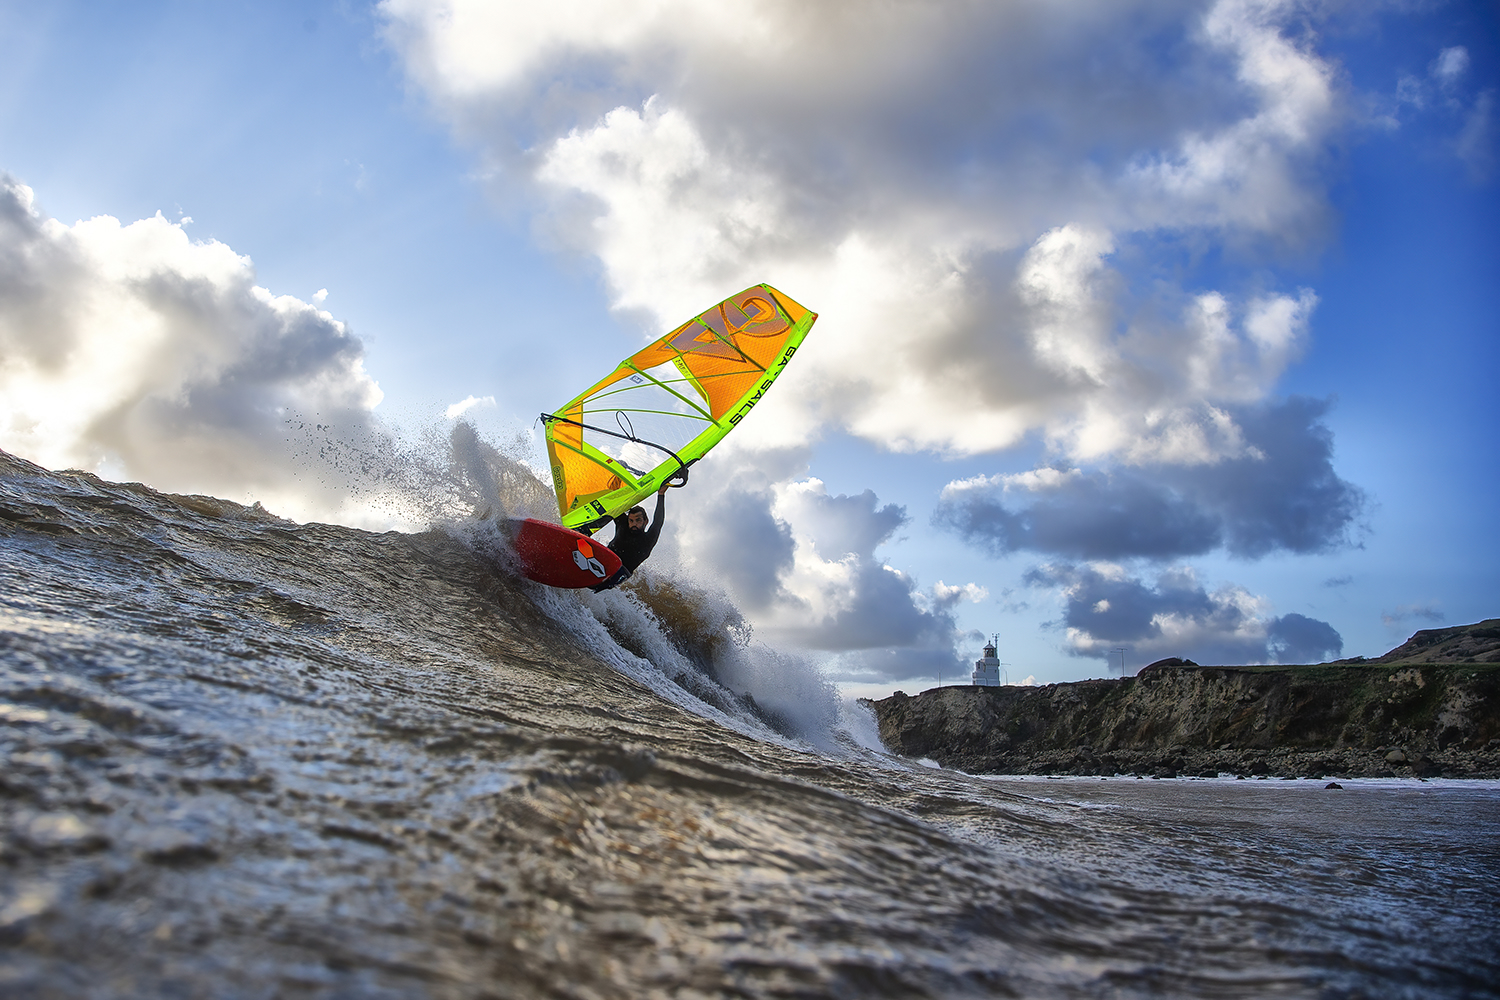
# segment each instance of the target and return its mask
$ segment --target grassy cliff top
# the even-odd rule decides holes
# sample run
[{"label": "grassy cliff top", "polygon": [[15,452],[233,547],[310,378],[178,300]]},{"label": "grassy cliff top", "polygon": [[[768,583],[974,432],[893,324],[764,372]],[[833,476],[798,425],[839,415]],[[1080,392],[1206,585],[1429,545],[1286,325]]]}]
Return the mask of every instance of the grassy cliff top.
[{"label": "grassy cliff top", "polygon": [[1384,664],[1408,664],[1491,663],[1500,662],[1500,617],[1473,624],[1441,629],[1422,630],[1415,633],[1405,643],[1375,661]]},{"label": "grassy cliff top", "polygon": [[1387,669],[1393,666],[1459,666],[1486,671],[1500,669],[1500,617],[1472,624],[1440,629],[1419,630],[1405,642],[1379,658],[1354,657],[1321,664],[1298,665],[1286,664],[1244,666],[1234,665],[1203,665],[1176,659],[1159,660],[1141,671],[1160,666],[1191,669],[1229,669],[1261,672],[1290,671],[1304,672],[1335,671],[1356,667]]},{"label": "grassy cliff top", "polygon": [[[1262,675],[1288,675],[1294,684],[1348,683],[1364,676],[1373,681],[1403,670],[1418,669],[1424,672],[1429,680],[1435,675],[1449,675],[1456,679],[1460,677],[1483,678],[1486,683],[1500,677],[1500,663],[1431,663],[1413,662],[1389,663],[1366,659],[1363,663],[1331,663],[1302,665],[1286,664],[1234,666],[1194,665],[1176,666],[1165,668],[1173,671],[1226,672],[1238,672]],[[1149,676],[1153,671],[1143,670],[1137,676]]]}]

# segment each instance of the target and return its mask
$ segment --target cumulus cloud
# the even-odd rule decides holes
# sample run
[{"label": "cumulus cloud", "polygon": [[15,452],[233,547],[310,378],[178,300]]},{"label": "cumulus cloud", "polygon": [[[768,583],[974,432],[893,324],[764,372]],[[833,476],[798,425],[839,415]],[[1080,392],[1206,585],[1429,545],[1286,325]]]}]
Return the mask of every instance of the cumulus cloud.
[{"label": "cumulus cloud", "polygon": [[260,499],[279,512],[296,516],[338,510],[348,497],[341,462],[359,464],[349,443],[367,442],[375,453],[383,440],[371,414],[382,393],[363,368],[363,345],[343,324],[314,305],[260,288],[249,260],[216,241],[198,242],[161,215],[127,224],[105,215],[68,226],[41,213],[30,187],[0,174],[0,447],[49,467],[76,467],[171,490]]},{"label": "cumulus cloud", "polygon": [[771,634],[800,646],[829,652],[860,651],[839,661],[834,674],[842,680],[894,679],[930,675],[945,666],[952,670],[959,661],[953,648],[959,631],[950,611],[953,603],[921,593],[915,580],[878,558],[874,551],[908,521],[903,507],[882,504],[871,490],[855,496],[829,495],[820,480],[808,479],[778,488],[776,513],[795,527],[794,564],[782,580],[785,591],[796,598],[795,613],[771,616],[767,626]]},{"label": "cumulus cloud", "polygon": [[909,520],[903,507],[894,504],[882,505],[873,491],[868,489],[857,495],[829,495],[820,480],[807,480],[782,494],[781,509],[809,530],[812,550],[822,561],[835,562],[851,557],[865,558],[872,557],[876,547],[890,538]]},{"label": "cumulus cloud", "polygon": [[1111,563],[1076,564],[1060,563],[1035,568],[1026,577],[1033,586],[1057,590],[1065,607],[1059,624],[1065,629],[1067,650],[1074,656],[1107,658],[1114,648],[1125,646],[1137,666],[1171,655],[1206,664],[1307,663],[1336,658],[1342,650],[1342,637],[1329,624],[1294,613],[1279,617],[1272,615],[1267,601],[1231,584],[1208,591],[1191,568],[1167,568],[1152,585]]},{"label": "cumulus cloud", "polygon": [[1277,550],[1299,553],[1325,552],[1350,543],[1366,501],[1361,490],[1338,477],[1332,466],[1332,437],[1320,420],[1328,404],[1297,397],[1282,402],[1234,411],[1234,420],[1242,435],[1238,456],[1210,463],[1172,464],[1156,462],[1087,471],[1045,468],[1022,474],[981,477],[948,484],[933,521],[1001,555],[1024,550],[1078,559],[1179,558],[1222,548],[1239,557],[1258,557]]},{"label": "cumulus cloud", "polygon": [[1291,613],[1272,620],[1267,627],[1268,648],[1277,662],[1295,664],[1319,662],[1336,657],[1342,652],[1343,642],[1338,632],[1328,623],[1295,613]]},{"label": "cumulus cloud", "polygon": [[1130,474],[1089,473],[1044,469],[1033,473],[960,481],[947,486],[933,521],[1002,555],[1027,550],[1080,558],[1121,558],[1138,555],[1169,557],[1208,552],[1222,541],[1221,519],[1168,489]]},{"label": "cumulus cloud", "polygon": [[1297,352],[1314,298],[1305,291],[1240,293],[1168,287],[1158,279],[1146,302],[1130,279],[1138,268],[1118,254],[1173,234],[1276,244],[1305,242],[1326,214],[1317,166],[1341,119],[1335,75],[1298,29],[1301,5],[1273,0],[1159,3],[993,4],[969,0],[845,7],[766,0],[660,1],[623,7],[585,0],[536,7],[461,0],[385,0],[387,31],[413,78],[485,160],[502,195],[528,185],[545,200],[538,224],[555,239],[599,260],[617,306],[662,329],[743,284],[768,279],[824,314],[776,411],[745,432],[771,447],[826,422],[891,447],[970,453],[1006,447],[1039,430],[1078,460],[1115,454],[1206,460],[1235,447],[1235,433],[1212,404],[1259,398]]},{"label": "cumulus cloud", "polygon": [[794,566],[794,545],[791,526],[776,517],[771,509],[772,497],[769,492],[733,488],[707,498],[696,498],[691,519],[694,527],[688,529],[694,543],[691,548],[702,563],[712,566],[714,574],[748,611],[761,611],[776,602],[793,603],[799,599],[785,591],[782,581]]},{"label": "cumulus cloud", "polygon": [[937,607],[951,607],[961,602],[982,603],[989,598],[989,589],[971,582],[960,585],[948,585],[939,579],[933,586],[933,601]]},{"label": "cumulus cloud", "polygon": [[895,680],[957,670],[960,662],[954,647],[960,636],[952,611],[961,600],[984,600],[986,592],[975,584],[951,586],[938,581],[929,591],[879,557],[876,550],[908,522],[903,507],[882,503],[871,490],[855,495],[830,495],[820,480],[777,478],[772,457],[764,470],[725,475],[723,486],[695,476],[693,501],[678,518],[673,550],[680,564],[723,585],[742,607],[756,614],[757,632],[785,644],[833,657],[832,674],[839,680]]}]

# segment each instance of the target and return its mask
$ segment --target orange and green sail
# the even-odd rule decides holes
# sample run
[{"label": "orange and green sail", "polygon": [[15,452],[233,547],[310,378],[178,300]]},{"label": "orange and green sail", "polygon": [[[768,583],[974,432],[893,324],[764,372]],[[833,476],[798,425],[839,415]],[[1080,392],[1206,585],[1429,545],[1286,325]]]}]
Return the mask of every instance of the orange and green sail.
[{"label": "orange and green sail", "polygon": [[543,414],[549,460],[563,525],[571,527],[624,512],[707,453],[745,417],[779,377],[818,316],[770,286],[761,283],[729,297],[621,362],[610,374],[553,413]]}]

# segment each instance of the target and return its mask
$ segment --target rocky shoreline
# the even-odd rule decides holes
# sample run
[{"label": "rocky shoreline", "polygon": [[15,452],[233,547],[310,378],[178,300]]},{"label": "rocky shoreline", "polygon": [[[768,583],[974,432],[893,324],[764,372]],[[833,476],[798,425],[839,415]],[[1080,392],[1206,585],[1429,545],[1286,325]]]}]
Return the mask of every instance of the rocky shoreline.
[{"label": "rocky shoreline", "polygon": [[1204,777],[1348,779],[1353,778],[1477,778],[1500,779],[1500,744],[1477,751],[1428,751],[1380,746],[1371,749],[1347,748],[1314,751],[1285,748],[1270,750],[1202,750],[1179,745],[1158,750],[1107,750],[1097,753],[1088,746],[1009,756],[992,767],[962,767],[955,763],[946,765],[975,773],[1064,776],[1133,776],[1155,778]]},{"label": "rocky shoreline", "polygon": [[871,702],[884,743],[893,751],[973,773],[1057,775],[1218,776],[1301,778],[1408,777],[1500,778],[1500,663],[1486,662],[1500,645],[1500,619],[1420,633],[1385,657],[1310,666],[1266,667],[1205,667],[1179,660],[1159,662],[1134,677],[1029,687],[948,687]]}]

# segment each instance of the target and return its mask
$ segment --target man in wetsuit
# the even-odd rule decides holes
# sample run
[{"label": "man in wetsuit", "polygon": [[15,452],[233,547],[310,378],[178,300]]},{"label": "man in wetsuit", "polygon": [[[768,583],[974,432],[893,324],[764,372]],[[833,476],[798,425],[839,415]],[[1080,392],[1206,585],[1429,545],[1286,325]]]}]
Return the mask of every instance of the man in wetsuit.
[{"label": "man in wetsuit", "polygon": [[[590,589],[598,592],[614,588],[627,579],[649,556],[658,540],[664,521],[664,496],[669,484],[663,483],[658,491],[655,511],[648,531],[645,510],[639,506],[633,507],[624,514],[614,518],[615,535],[606,545],[620,557],[622,564],[621,569]],[[590,535],[610,521],[609,517],[602,517],[577,528],[582,534]]]}]

